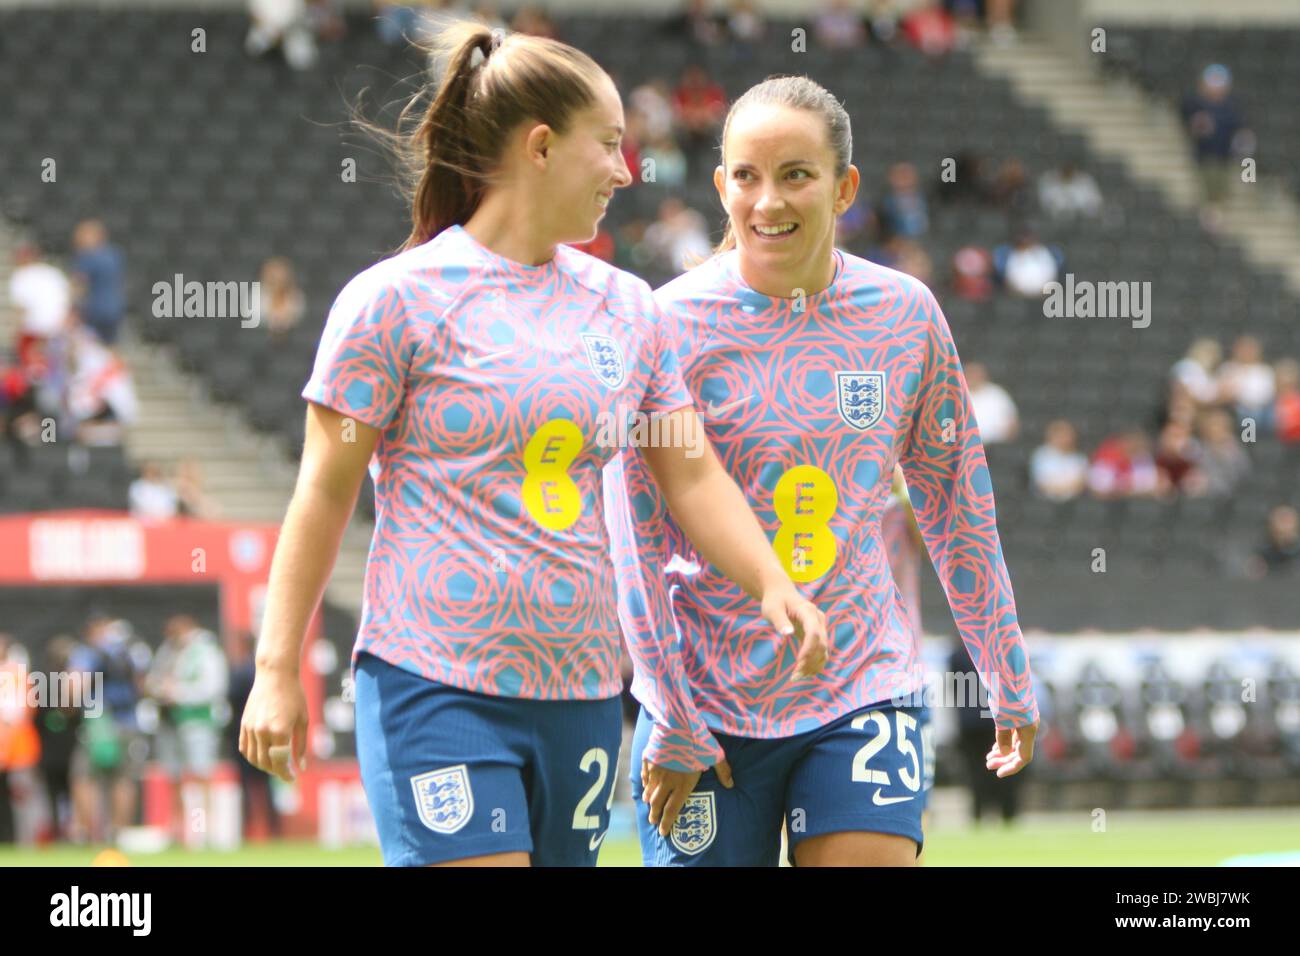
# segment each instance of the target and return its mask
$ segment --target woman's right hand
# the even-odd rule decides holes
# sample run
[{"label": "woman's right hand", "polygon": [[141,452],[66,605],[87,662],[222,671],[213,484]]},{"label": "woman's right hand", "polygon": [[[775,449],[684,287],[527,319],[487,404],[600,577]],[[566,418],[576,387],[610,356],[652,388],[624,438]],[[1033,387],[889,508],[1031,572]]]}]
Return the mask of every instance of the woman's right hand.
[{"label": "woman's right hand", "polygon": [[246,759],[257,768],[290,783],[306,765],[307,705],[297,670],[258,667],[256,671],[254,684],[245,708],[240,728],[239,749]]}]

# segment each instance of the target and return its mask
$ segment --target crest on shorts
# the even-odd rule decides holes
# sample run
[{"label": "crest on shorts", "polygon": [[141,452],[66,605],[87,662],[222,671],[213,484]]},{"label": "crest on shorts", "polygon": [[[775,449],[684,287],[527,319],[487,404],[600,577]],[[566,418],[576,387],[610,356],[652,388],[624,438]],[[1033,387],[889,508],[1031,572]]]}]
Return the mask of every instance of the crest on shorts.
[{"label": "crest on shorts", "polygon": [[670,834],[671,843],[680,851],[691,856],[701,853],[711,845],[716,835],[716,810],[713,790],[691,794],[678,814]]},{"label": "crest on shorts", "polygon": [[844,421],[857,430],[865,430],[876,424],[883,416],[885,405],[885,390],[886,374],[882,371],[836,372],[838,412]]},{"label": "crest on shorts", "polygon": [[615,340],[603,334],[583,332],[580,336],[586,348],[590,365],[597,376],[606,386],[612,389],[620,387],[626,379],[626,366],[621,348]]},{"label": "crest on shorts", "polygon": [[474,805],[467,767],[463,764],[422,774],[411,778],[417,808],[422,822],[433,831],[445,834],[455,833],[466,825],[473,813]]}]

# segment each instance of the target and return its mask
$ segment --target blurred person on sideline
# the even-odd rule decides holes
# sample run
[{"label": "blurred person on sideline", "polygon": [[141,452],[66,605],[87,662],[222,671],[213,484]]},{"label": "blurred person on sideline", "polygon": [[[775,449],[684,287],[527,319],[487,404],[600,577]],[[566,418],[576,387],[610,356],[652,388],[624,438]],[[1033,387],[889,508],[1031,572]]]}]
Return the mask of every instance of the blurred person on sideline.
[{"label": "blurred person on sideline", "polygon": [[26,655],[8,634],[0,633],[0,845],[15,843],[18,837],[16,806],[28,803],[27,799],[35,790],[35,769],[40,759],[40,740],[34,724],[32,710],[28,707]]},{"label": "blurred person on sideline", "polygon": [[44,650],[46,674],[61,676],[69,690],[70,697],[62,700],[46,699],[37,710],[36,726],[40,741],[40,768],[48,806],[49,838],[59,842],[73,837],[72,767],[79,744],[78,734],[83,720],[83,706],[93,709],[100,704],[91,696],[95,694],[93,676],[72,670],[70,664],[77,646],[74,639],[66,635],[58,635],[47,641]]},{"label": "blurred person on sideline", "polygon": [[[158,758],[173,780],[177,822],[183,827],[186,819],[183,797],[185,777],[199,788],[200,806],[210,813],[209,789],[210,779],[219,757],[221,720],[224,716],[229,677],[227,661],[216,635],[200,626],[188,614],[177,614],[168,619],[164,627],[165,641],[157,652],[146,681],[147,692],[160,706],[160,718],[157,739]],[[188,842],[184,829],[175,835],[183,842]]]},{"label": "blurred person on sideline", "polygon": [[[226,725],[224,733],[228,752],[232,750],[238,771],[246,834],[253,812],[262,815],[272,839],[278,839],[282,833],[282,821],[273,797],[271,776],[261,771],[248,761],[238,749],[240,722],[233,720]],[[252,633],[244,632],[237,637],[230,666],[227,696],[231,714],[239,715],[243,713],[254,684],[256,641]]]},{"label": "blurred person on sideline", "polygon": [[[990,753],[988,743],[992,720],[984,694],[980,691],[982,681],[963,642],[959,641],[949,659],[948,670],[953,677],[958,694],[953,704],[957,712],[958,735],[957,744],[972,800],[971,811],[974,822],[978,825],[989,811],[997,807],[1004,825],[1012,824],[1019,812],[1020,793],[1025,773],[1002,777],[986,773],[987,761],[996,748]],[[1033,773],[1032,766],[1025,768]]]},{"label": "blurred person on sideline", "polygon": [[1031,455],[1029,466],[1032,486],[1037,493],[1050,500],[1061,501],[1072,499],[1084,491],[1087,485],[1088,459],[1078,448],[1076,431],[1071,423],[1064,419],[1055,419],[1046,426],[1043,443]]},{"label": "blurred person on sideline", "polygon": [[93,675],[102,674],[102,713],[84,716],[71,768],[73,799],[79,837],[94,842],[113,842],[122,829],[135,823],[138,794],[137,788],[149,747],[141,731],[137,709],[150,657],[149,646],[135,639],[129,625],[102,612],[92,612],[85,628],[85,640],[72,651],[69,669]]},{"label": "blurred person on sideline", "polygon": [[974,244],[969,244],[959,248],[953,255],[951,263],[951,287],[953,294],[968,301],[983,302],[992,297],[995,288],[993,280],[994,268],[992,255],[986,249]]},{"label": "blurred person on sideline", "polygon": [[125,314],[124,284],[125,280],[125,264],[122,252],[108,241],[108,232],[100,220],[91,219],[80,222],[74,229],[73,242],[75,253],[72,264],[72,273],[78,289],[77,304],[82,323],[106,346],[113,346],[116,342]]},{"label": "blurred person on sideline", "polygon": [[1004,443],[1016,440],[1019,432],[1019,420],[1018,411],[1014,401],[1004,388],[990,380],[986,366],[980,362],[972,362],[966,367],[965,375],[982,442],[986,445]]}]

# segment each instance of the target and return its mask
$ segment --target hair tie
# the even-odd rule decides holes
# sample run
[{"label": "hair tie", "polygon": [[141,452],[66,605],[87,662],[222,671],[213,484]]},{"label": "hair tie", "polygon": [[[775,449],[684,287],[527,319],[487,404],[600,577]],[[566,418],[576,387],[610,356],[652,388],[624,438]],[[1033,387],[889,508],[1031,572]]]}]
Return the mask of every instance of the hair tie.
[{"label": "hair tie", "polygon": [[489,56],[501,47],[504,41],[504,32],[499,29],[493,29],[488,40],[488,47],[486,53],[481,45],[476,45],[472,53],[469,65],[471,69],[476,68],[484,63]]}]

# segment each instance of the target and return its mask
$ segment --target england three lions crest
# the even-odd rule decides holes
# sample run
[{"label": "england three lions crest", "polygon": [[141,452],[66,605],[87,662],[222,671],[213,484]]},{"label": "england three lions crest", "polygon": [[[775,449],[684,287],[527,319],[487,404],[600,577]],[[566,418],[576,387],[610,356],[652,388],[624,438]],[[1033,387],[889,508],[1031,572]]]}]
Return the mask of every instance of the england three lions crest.
[{"label": "england three lions crest", "polygon": [[714,840],[717,831],[715,798],[712,791],[690,794],[677,817],[670,834],[671,843],[681,852],[692,856],[697,855],[709,847]]},{"label": "england three lions crest", "polygon": [[593,333],[581,333],[581,338],[586,348],[588,359],[591,367],[599,379],[610,389],[617,389],[624,383],[626,376],[626,366],[621,348],[615,340],[605,335]]},{"label": "england three lions crest", "polygon": [[473,813],[474,805],[467,768],[464,764],[419,775],[411,778],[417,808],[422,822],[433,831],[445,834],[455,833],[468,823]]},{"label": "england three lions crest", "polygon": [[885,397],[886,373],[882,371],[836,372],[837,392],[837,406],[841,418],[852,427],[858,430],[867,430],[882,419],[885,409]]}]

